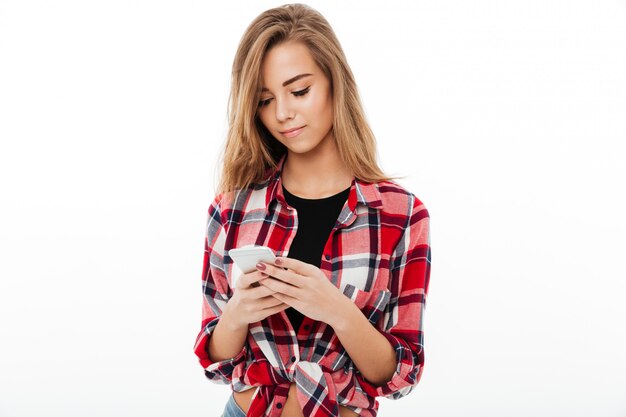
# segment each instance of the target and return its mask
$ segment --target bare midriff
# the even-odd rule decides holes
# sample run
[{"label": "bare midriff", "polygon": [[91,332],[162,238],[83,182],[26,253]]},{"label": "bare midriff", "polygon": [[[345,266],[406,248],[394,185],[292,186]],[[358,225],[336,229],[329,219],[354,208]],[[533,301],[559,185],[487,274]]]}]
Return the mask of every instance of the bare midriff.
[{"label": "bare midriff", "polygon": [[[287,399],[282,413],[282,417],[304,417],[301,409],[296,397],[296,383],[291,383]],[[257,387],[241,392],[233,392],[234,398],[237,404],[247,413],[250,407],[251,400],[254,393]],[[356,413],[345,406],[339,405],[339,417],[359,417]]]}]

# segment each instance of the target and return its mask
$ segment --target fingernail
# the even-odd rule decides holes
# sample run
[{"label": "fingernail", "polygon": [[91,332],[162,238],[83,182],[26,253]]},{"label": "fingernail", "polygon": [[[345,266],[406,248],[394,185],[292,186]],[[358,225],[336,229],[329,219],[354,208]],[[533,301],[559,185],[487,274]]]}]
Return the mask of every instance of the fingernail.
[{"label": "fingernail", "polygon": [[280,258],[276,258],[275,262],[277,265],[281,265],[282,263],[282,259]]},{"label": "fingernail", "polygon": [[259,262],[259,263],[256,264],[256,267],[260,270],[265,270],[266,266],[263,264]]}]

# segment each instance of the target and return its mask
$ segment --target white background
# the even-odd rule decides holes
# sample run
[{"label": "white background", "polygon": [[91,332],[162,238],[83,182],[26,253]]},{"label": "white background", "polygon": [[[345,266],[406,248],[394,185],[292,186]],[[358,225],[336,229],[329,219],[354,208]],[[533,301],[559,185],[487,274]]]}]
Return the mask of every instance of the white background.
[{"label": "white background", "polygon": [[[407,176],[400,182],[424,201],[431,215],[432,271],[425,324],[426,362],[423,378],[414,392],[397,402],[380,398],[380,417],[397,416],[626,416],[626,269],[623,265],[626,203],[624,192],[626,119],[626,1],[473,1],[400,1],[396,2],[310,1],[334,27],[357,80],[369,120],[378,140],[381,165],[389,174]],[[219,416],[230,390],[207,381],[192,349],[200,326],[202,256],[207,208],[214,195],[217,153],[226,134],[226,109],[232,61],[242,32],[258,13],[283,3],[264,1],[12,1],[0,0],[0,251],[0,417],[43,416]]]}]

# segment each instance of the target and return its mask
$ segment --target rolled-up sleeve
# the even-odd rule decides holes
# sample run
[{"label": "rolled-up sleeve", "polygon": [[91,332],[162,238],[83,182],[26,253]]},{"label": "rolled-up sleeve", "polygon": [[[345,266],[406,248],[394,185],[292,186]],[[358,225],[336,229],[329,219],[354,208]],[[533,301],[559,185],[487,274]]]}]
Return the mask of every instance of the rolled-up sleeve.
[{"label": "rolled-up sleeve", "polygon": [[380,386],[374,385],[357,373],[357,380],[365,392],[372,396],[383,396],[389,399],[398,399],[410,394],[421,378],[424,366],[424,341],[423,322],[430,275],[431,258],[429,213],[422,202],[412,195],[412,203],[408,222],[393,254],[390,265],[390,280],[391,298],[385,309],[383,316],[383,329],[377,328],[389,341],[396,353],[397,366],[392,378],[386,383]]},{"label": "rolled-up sleeve", "polygon": [[214,382],[222,384],[231,384],[233,371],[241,362],[246,362],[246,344],[235,357],[219,361],[212,361],[208,354],[209,340],[231,295],[224,268],[223,257],[225,234],[219,202],[221,197],[217,195],[208,209],[204,247],[204,255],[202,275],[202,288],[203,292],[201,329],[195,340],[194,352],[198,358],[207,378]]}]

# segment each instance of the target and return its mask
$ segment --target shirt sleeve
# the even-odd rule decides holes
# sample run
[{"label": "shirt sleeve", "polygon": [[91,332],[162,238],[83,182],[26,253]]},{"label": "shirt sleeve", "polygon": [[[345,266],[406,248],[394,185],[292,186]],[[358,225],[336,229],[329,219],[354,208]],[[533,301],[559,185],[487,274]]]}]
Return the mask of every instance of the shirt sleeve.
[{"label": "shirt sleeve", "polygon": [[390,265],[390,283],[392,295],[390,301],[385,308],[383,316],[383,330],[378,329],[389,341],[396,353],[397,367],[390,381],[380,386],[374,385],[357,372],[357,379],[364,391],[374,397],[381,396],[395,400],[408,395],[421,379],[424,365],[423,332],[423,320],[430,275],[431,256],[429,226],[429,213],[421,201],[412,195],[413,201],[409,221],[397,246],[393,253]]},{"label": "shirt sleeve", "polygon": [[204,248],[204,254],[202,276],[202,289],[203,289],[201,330],[197,336],[194,349],[207,378],[215,383],[228,384],[232,383],[233,371],[241,362],[246,361],[246,345],[235,357],[219,361],[212,361],[208,354],[209,341],[212,334],[232,293],[229,288],[224,268],[223,255],[225,236],[219,203],[220,199],[217,195],[208,210]]}]

